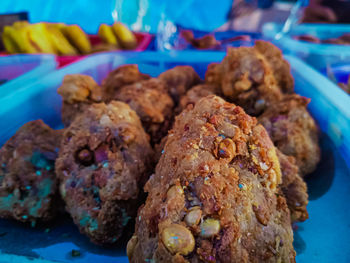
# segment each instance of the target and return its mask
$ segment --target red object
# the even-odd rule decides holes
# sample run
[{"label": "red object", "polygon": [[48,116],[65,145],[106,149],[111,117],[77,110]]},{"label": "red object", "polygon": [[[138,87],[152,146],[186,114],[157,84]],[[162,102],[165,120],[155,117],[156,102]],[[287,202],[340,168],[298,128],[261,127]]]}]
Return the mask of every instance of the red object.
[{"label": "red object", "polygon": [[[149,45],[150,44],[153,37],[151,34],[145,33],[134,33],[136,37],[138,44],[136,48],[132,51],[142,51],[146,50]],[[74,62],[76,62],[86,57],[88,55],[75,55],[71,56],[56,56],[56,60],[58,64],[58,68],[65,66]],[[91,41],[92,46],[100,44],[102,42],[98,35],[89,35],[90,43]],[[117,52],[123,52],[123,50],[117,50]]]},{"label": "red object", "polygon": [[[153,37],[151,34],[145,33],[134,33],[136,37],[138,45],[137,46],[134,50],[127,50],[130,51],[145,51],[151,42]],[[60,68],[64,66],[82,59],[86,57],[88,55],[74,55],[70,56],[56,56],[56,60],[58,64],[58,68]],[[93,46],[100,44],[102,42],[98,35],[89,35],[89,38],[92,45]],[[11,56],[5,52],[0,52],[0,56]],[[116,50],[116,52],[123,52],[123,50]],[[41,54],[36,54],[39,55]]]}]

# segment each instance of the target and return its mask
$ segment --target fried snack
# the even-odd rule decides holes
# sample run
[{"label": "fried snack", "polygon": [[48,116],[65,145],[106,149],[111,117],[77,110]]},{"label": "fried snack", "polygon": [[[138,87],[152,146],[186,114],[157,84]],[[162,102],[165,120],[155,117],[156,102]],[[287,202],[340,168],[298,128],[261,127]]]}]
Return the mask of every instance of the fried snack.
[{"label": "fried snack", "polygon": [[191,66],[177,66],[164,72],[160,74],[158,78],[166,83],[167,88],[170,95],[173,99],[176,105],[178,104],[181,97],[192,87],[200,83],[200,78]]},{"label": "fried snack", "polygon": [[182,97],[181,98],[179,105],[176,111],[177,112],[179,113],[186,108],[189,104],[195,105],[196,102],[202,98],[207,96],[210,95],[221,95],[221,91],[219,87],[215,85],[207,84],[200,84],[196,86],[195,86],[187,91],[186,95]]},{"label": "fried snack", "polygon": [[62,121],[65,127],[69,126],[76,116],[83,112],[93,103],[101,102],[101,89],[92,77],[86,75],[76,74],[66,75],[63,80],[62,85],[58,88],[57,92],[61,95],[63,100],[62,107]]},{"label": "fried snack", "polygon": [[173,111],[174,104],[171,98],[168,94],[165,86],[162,81],[152,78],[154,79],[145,80],[131,85],[123,86],[116,94],[115,99],[127,103],[138,115],[146,132],[151,136],[152,145],[158,143],[167,133],[170,128],[173,117],[172,109]]},{"label": "fried snack", "polygon": [[206,83],[215,83],[221,86],[223,94],[225,98],[243,107],[247,113],[254,116],[258,116],[273,103],[280,100],[284,93],[293,93],[294,82],[290,72],[289,64],[283,59],[281,51],[277,47],[267,42],[257,40],[254,47],[246,47],[232,48],[228,49],[228,53],[219,66],[213,65],[209,68],[206,78]]},{"label": "fried snack", "polygon": [[58,154],[61,131],[54,131],[40,120],[36,120],[27,123],[20,128],[13,137],[8,140],[0,150],[0,218],[11,218],[23,222],[30,222],[34,227],[37,221],[47,221],[53,218],[56,213],[58,197],[56,176],[54,170],[54,166],[55,160]]},{"label": "fried snack", "polygon": [[31,24],[27,26],[28,28],[28,37],[31,44],[37,49],[38,53],[55,53],[55,49],[51,42],[49,38],[49,32],[46,27],[47,26],[43,23],[39,23],[35,24]]},{"label": "fried snack", "polygon": [[307,207],[308,201],[307,185],[306,184],[300,175],[298,166],[295,163],[295,158],[291,156],[287,156],[282,153],[278,149],[276,150],[279,161],[282,173],[282,183],[280,186],[283,193],[286,199],[288,207],[291,213],[291,218],[292,222],[300,221],[299,222],[305,221],[308,217]]},{"label": "fried snack", "polygon": [[48,32],[48,36],[51,43],[55,50],[55,53],[61,55],[74,55],[78,54],[78,52],[69,42],[62,33],[59,28],[61,26],[50,24],[46,24],[46,25]]},{"label": "fried snack", "polygon": [[19,21],[17,21],[12,24],[13,27],[17,29],[20,28],[26,27],[27,26],[31,24],[27,21],[23,20]]},{"label": "fried snack", "polygon": [[132,31],[131,31],[123,24],[119,22],[112,24],[112,28],[121,46],[125,49],[132,49],[136,48],[137,44],[137,40],[135,36]]},{"label": "fried snack", "polygon": [[124,65],[117,68],[109,73],[107,77],[103,80],[102,85],[102,92],[103,100],[108,102],[112,100],[116,95],[121,87],[132,84],[138,82],[142,80],[146,80],[150,78],[150,76],[142,73],[138,70],[138,65],[132,64]]},{"label": "fried snack", "polygon": [[107,44],[111,44],[114,45],[115,49],[119,47],[119,44],[117,38],[114,33],[112,27],[106,24],[101,24],[99,28],[98,33],[99,37],[101,38],[103,42]]},{"label": "fried snack", "polygon": [[319,44],[321,43],[321,40],[318,38],[314,36],[310,35],[299,35],[301,36],[296,36],[292,38],[297,40],[309,42]]},{"label": "fried snack", "polygon": [[205,74],[205,83],[221,86],[221,81],[220,64],[218,63],[212,63],[208,65],[207,70]]},{"label": "fried snack", "polygon": [[87,54],[91,52],[91,44],[85,32],[77,25],[67,25],[62,28],[62,32],[65,36],[75,48],[76,48],[83,54]]},{"label": "fried snack", "polygon": [[209,35],[205,35],[199,38],[195,38],[192,31],[188,30],[184,30],[182,31],[181,32],[181,36],[189,43],[194,47],[198,49],[209,49],[214,48],[219,45],[220,45],[220,42],[216,40],[215,36],[213,35],[207,34]]},{"label": "fried snack", "polygon": [[228,103],[218,97],[209,96],[198,101],[192,109],[188,108],[177,117],[174,127],[168,136],[164,151],[154,174],[145,186],[148,196],[145,205],[139,209],[135,233],[128,243],[127,252],[130,262],[144,262],[148,261],[161,262],[295,262],[295,252],[293,248],[293,236],[289,212],[284,196],[278,193],[278,186],[281,181],[280,168],[275,149],[264,128],[256,123],[256,119],[249,116],[239,107]]},{"label": "fried snack", "polygon": [[101,52],[107,52],[114,51],[118,49],[118,47],[112,44],[100,43],[101,44],[94,45],[91,50],[90,54]]},{"label": "fried snack", "polygon": [[293,95],[286,95],[282,100],[271,105],[259,118],[259,122],[265,127],[276,147],[284,154],[295,157],[296,163],[299,168],[301,175],[304,176],[314,171],[320,160],[320,149],[318,143],[318,128],[313,118],[311,117],[306,108],[310,100],[295,94]]},{"label": "fried snack", "polygon": [[149,143],[149,138],[142,128],[140,120],[134,111],[126,103],[114,101],[107,105],[103,103],[91,105],[83,114],[79,115],[65,131],[56,165],[56,173],[60,180],[60,193],[65,202],[67,210],[82,233],[88,236],[93,243],[100,244],[108,244],[115,243],[122,234],[125,227],[131,218],[135,216],[139,202],[140,191],[148,178],[152,163],[153,152]]},{"label": "fried snack", "polygon": [[283,57],[282,51],[271,43],[264,41],[256,41],[255,46],[256,50],[264,56],[272,70],[274,76],[276,80],[278,85],[283,93],[290,94],[294,93],[294,79],[291,73],[291,69],[289,64]]},{"label": "fried snack", "polygon": [[159,161],[161,156],[164,152],[164,148],[168,137],[168,135],[167,135],[163,137],[158,144],[154,145],[154,153],[155,151],[154,159],[157,164],[158,162]]},{"label": "fried snack", "polygon": [[[32,54],[40,52],[30,43],[28,36],[28,27],[22,27],[16,26],[18,27],[10,26],[5,26],[4,28],[4,32],[10,40],[11,42],[16,44],[16,50],[20,53],[27,53]],[[8,50],[9,51],[12,49]]]},{"label": "fried snack", "polygon": [[2,34],[2,41],[6,51],[10,54],[20,53],[20,49],[18,45],[15,40],[11,37],[11,32],[13,29],[9,26],[4,26]]},{"label": "fried snack", "polygon": [[338,83],[338,86],[344,91],[349,94],[350,94],[350,75],[349,75],[347,83]]},{"label": "fried snack", "polygon": [[264,56],[257,51],[255,47],[242,47],[238,48],[232,48],[228,49],[227,55],[220,64],[221,86],[224,96],[229,100],[244,108],[247,113],[256,117],[272,104],[278,101],[282,98],[282,93],[273,74],[272,70],[269,66]]}]

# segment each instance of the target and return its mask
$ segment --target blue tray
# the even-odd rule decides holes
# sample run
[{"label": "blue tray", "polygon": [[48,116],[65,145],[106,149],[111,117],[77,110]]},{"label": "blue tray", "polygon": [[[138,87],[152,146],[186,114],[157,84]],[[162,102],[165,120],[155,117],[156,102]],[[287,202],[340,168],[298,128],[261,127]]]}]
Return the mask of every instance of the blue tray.
[{"label": "blue tray", "polygon": [[[214,35],[218,41],[226,40],[231,38],[244,35],[245,36],[249,36],[251,40],[238,40],[224,43],[218,47],[214,49],[200,50],[201,52],[206,51],[225,51],[229,47],[250,46],[254,46],[254,41],[259,39],[263,39],[262,34],[253,32],[239,31],[234,31],[232,30],[220,32],[210,32],[195,30],[191,30],[193,33],[195,38],[199,38],[209,34]],[[174,42],[172,49],[177,50],[198,50],[190,44],[184,39],[180,35],[180,31],[188,29],[178,26],[177,31],[170,41],[170,42]],[[159,36],[156,36],[155,41],[153,45],[151,45],[154,49],[152,50],[157,50],[157,41],[159,41]]]},{"label": "blue tray", "polygon": [[[349,77],[350,73],[350,63],[346,64],[345,64],[333,66],[329,68],[329,69],[331,73],[334,77],[335,79],[333,80],[337,82],[335,83],[343,83],[347,84],[348,82]],[[327,69],[323,69],[321,72],[326,76],[328,77],[327,73]]]},{"label": "blue tray", "polygon": [[[329,99],[328,89],[337,89],[331,82],[298,59],[286,56],[292,67],[292,72],[296,81],[296,88],[297,92],[312,98],[310,110],[319,123],[323,133],[321,138],[322,160],[316,172],[308,177],[310,203],[308,207],[310,219],[303,223],[298,224],[295,232],[295,247],[297,251],[297,262],[337,262],[341,263],[350,262],[350,206],[348,202],[348,195],[350,187],[350,179],[349,158],[342,154],[350,148],[343,145],[342,140],[347,138],[342,129],[349,134],[349,126],[343,125],[343,121],[349,121],[349,116],[330,118],[336,114],[341,115],[341,105],[337,104],[333,105],[333,101]],[[207,65],[211,62],[221,61],[225,53],[203,52],[159,53],[146,52],[136,54],[107,54],[95,55],[49,74],[37,81],[29,84],[16,92],[0,100],[0,117],[4,126],[0,130],[0,145],[6,141],[25,122],[35,119],[40,118],[53,127],[61,127],[60,114],[61,100],[56,91],[65,74],[76,73],[88,74],[100,82],[107,74],[111,70],[119,65],[127,63],[138,63],[141,71],[156,76],[165,69],[180,64],[192,64],[199,74],[203,77]],[[43,226],[34,229],[16,222],[0,219],[0,262],[26,262],[28,257],[41,262],[126,262],[125,247],[126,240],[122,240],[117,249],[105,249],[92,245],[85,236],[79,234],[77,229],[68,218],[62,218],[50,226]],[[81,256],[76,258],[70,257],[73,249],[81,251]],[[334,136],[333,126],[338,128],[341,136]]]},{"label": "blue tray", "polygon": [[[286,35],[279,40],[272,41],[281,48],[284,53],[288,53],[297,56],[318,70],[326,68],[328,66],[335,65],[341,63],[350,63],[350,46],[329,44],[317,44],[293,39],[293,36],[306,35],[311,35],[321,39],[336,38],[346,33],[350,33],[350,25],[332,24],[301,24],[294,27],[288,35]],[[283,26],[282,24],[274,23],[266,23],[263,27],[263,36],[267,39],[273,40],[276,34],[280,32]]]},{"label": "blue tray", "polygon": [[36,80],[40,77],[51,71],[55,70],[57,64],[55,60],[55,56],[51,55],[32,55],[22,54],[18,55],[0,56],[0,97],[4,97],[7,94],[13,93],[17,89],[31,82]]}]

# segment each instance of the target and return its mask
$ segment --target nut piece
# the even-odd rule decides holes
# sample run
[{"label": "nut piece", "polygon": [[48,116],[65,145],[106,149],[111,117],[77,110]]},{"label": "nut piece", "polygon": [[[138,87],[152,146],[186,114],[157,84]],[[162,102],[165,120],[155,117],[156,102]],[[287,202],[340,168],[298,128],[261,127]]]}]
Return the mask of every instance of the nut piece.
[{"label": "nut piece", "polygon": [[138,237],[134,235],[133,235],[129,241],[128,240],[127,247],[127,255],[130,260],[132,256],[136,245],[138,241]]},{"label": "nut piece", "polygon": [[198,206],[191,208],[187,215],[185,217],[185,221],[188,226],[191,226],[198,225],[198,222],[199,224],[201,218],[202,212]]},{"label": "nut piece", "polygon": [[207,219],[201,223],[200,228],[201,229],[200,236],[204,238],[209,238],[218,234],[220,230],[220,223],[218,220],[210,218]]},{"label": "nut piece", "polygon": [[236,156],[236,146],[234,142],[229,138],[226,138],[220,142],[217,153],[217,156],[220,158],[227,158],[229,162],[230,161]]},{"label": "nut piece", "polygon": [[165,246],[172,254],[176,254],[178,253],[183,255],[187,255],[193,251],[195,246],[195,241],[193,236],[191,232],[185,227],[179,224],[171,224],[171,225],[167,227],[162,231],[161,236],[162,241]]},{"label": "nut piece", "polygon": [[167,194],[167,199],[172,199],[176,197],[178,195],[183,195],[184,192],[183,191],[182,187],[177,185],[172,186],[168,191]]}]

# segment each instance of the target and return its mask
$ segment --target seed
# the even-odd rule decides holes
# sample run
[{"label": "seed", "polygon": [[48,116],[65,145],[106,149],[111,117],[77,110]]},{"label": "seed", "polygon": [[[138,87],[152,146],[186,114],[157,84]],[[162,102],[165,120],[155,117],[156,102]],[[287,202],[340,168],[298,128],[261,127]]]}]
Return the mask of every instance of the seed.
[{"label": "seed", "polygon": [[185,227],[179,224],[171,224],[171,225],[167,227],[162,231],[161,236],[162,241],[165,246],[172,254],[176,254],[178,253],[183,255],[187,255],[193,251],[195,246],[195,241],[193,236],[191,232]]},{"label": "seed", "polygon": [[217,155],[220,158],[225,158],[229,160],[227,161],[231,161],[236,155],[236,146],[234,142],[229,138],[225,138],[227,139],[222,140],[219,145]]},{"label": "seed", "polygon": [[127,255],[130,260],[132,256],[135,248],[138,242],[138,237],[134,235],[128,242],[127,245]]},{"label": "seed", "polygon": [[201,223],[200,228],[201,229],[200,236],[204,238],[209,238],[218,234],[220,230],[220,223],[218,220],[210,218],[207,219]]},{"label": "seed", "polygon": [[179,195],[183,195],[184,192],[183,191],[182,187],[177,185],[172,186],[168,191],[167,194],[167,198],[170,199],[174,198]]},{"label": "seed", "polygon": [[201,218],[202,212],[198,206],[191,208],[187,215],[185,217],[185,221],[188,226],[191,226],[198,225],[198,222],[199,224]]}]

